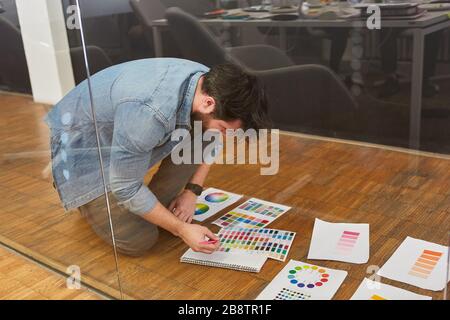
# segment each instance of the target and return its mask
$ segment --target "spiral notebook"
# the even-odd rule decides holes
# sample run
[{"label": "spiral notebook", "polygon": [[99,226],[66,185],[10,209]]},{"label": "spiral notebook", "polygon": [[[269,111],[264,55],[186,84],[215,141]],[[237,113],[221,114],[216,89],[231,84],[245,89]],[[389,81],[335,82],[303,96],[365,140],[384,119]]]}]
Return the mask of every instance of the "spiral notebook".
[{"label": "spiral notebook", "polygon": [[181,262],[201,265],[215,267],[231,269],[241,271],[258,273],[261,269],[267,259],[267,255],[259,255],[239,254],[223,252],[215,252],[211,254],[207,254],[198,252],[195,252],[190,248],[180,259]]}]

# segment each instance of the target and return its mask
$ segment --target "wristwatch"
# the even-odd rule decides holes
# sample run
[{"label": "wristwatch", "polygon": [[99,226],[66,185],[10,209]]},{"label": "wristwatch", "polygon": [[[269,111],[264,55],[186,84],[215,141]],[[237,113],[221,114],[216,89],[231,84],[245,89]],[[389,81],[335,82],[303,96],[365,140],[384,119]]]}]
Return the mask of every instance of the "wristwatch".
[{"label": "wristwatch", "polygon": [[189,183],[187,183],[185,187],[185,190],[189,190],[193,192],[195,195],[200,196],[203,191],[203,187],[197,184]]},{"label": "wristwatch", "polygon": [[196,196],[200,196],[203,191],[203,187],[197,184],[191,183],[187,183],[185,187],[185,190],[189,190],[193,192]]}]

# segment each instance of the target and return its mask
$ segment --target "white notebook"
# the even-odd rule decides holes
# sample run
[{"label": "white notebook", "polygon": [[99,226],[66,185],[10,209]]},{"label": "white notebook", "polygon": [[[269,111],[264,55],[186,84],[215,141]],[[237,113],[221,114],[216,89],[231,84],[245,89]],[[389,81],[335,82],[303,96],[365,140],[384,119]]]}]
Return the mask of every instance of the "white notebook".
[{"label": "white notebook", "polygon": [[224,268],[242,271],[259,273],[261,269],[267,259],[267,255],[257,255],[239,254],[224,252],[215,252],[211,254],[207,254],[198,252],[195,252],[190,248],[180,259],[181,262],[201,265],[207,266]]}]

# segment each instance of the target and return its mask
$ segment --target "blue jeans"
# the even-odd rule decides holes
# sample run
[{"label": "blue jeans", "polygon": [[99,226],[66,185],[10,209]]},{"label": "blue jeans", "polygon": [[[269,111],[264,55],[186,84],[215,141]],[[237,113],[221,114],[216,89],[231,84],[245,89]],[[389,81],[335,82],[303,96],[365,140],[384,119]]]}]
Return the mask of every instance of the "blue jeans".
[{"label": "blue jeans", "polygon": [[[159,233],[156,225],[150,223],[141,217],[119,206],[113,195],[109,192],[108,196],[110,201],[111,214],[117,251],[120,253],[131,256],[142,256],[152,248],[157,242]],[[158,170],[149,183],[148,187],[155,195],[161,204],[167,207],[170,203],[183,189],[197,169],[199,165],[191,164],[187,164],[175,165],[172,161],[170,155],[162,161]],[[78,208],[81,214],[91,226],[94,232],[103,240],[112,246],[112,241],[107,210],[106,206],[105,197],[102,196]]]}]

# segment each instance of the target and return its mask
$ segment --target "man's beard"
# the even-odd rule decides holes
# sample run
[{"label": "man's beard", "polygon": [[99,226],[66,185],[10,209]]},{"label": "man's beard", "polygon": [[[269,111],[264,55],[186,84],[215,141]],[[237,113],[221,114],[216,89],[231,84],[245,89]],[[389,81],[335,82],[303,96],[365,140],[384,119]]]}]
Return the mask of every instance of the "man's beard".
[{"label": "man's beard", "polygon": [[204,131],[208,130],[210,121],[213,118],[209,115],[206,115],[199,112],[192,112],[191,115],[191,125],[193,126],[194,121],[201,121],[202,123],[202,127],[203,131]]}]

